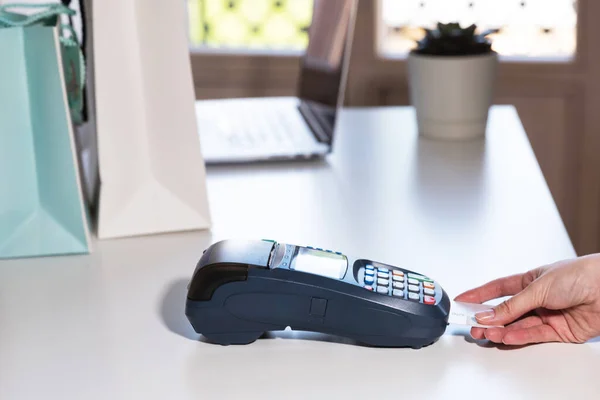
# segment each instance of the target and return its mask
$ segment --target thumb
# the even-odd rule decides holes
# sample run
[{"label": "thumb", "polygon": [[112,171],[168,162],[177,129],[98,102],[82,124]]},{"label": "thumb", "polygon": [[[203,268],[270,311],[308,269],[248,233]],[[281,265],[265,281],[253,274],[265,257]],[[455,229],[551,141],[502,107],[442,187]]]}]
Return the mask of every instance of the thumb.
[{"label": "thumb", "polygon": [[523,290],[512,297],[489,310],[480,312],[475,315],[478,322],[484,325],[506,325],[516,320],[525,314],[542,306],[543,300],[542,291],[540,285],[536,284],[531,284]]}]

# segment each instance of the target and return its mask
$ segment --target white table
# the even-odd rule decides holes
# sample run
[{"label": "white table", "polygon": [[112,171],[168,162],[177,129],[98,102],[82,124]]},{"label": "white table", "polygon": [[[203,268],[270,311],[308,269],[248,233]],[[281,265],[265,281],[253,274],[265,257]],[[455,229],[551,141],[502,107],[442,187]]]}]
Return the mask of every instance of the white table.
[{"label": "white table", "polygon": [[325,162],[209,169],[209,187],[214,227],[213,232],[197,232],[99,242],[92,256],[0,261],[0,400],[51,399],[103,400],[164,399],[295,399],[326,398],[455,399],[459,398],[520,399],[597,398],[599,391],[600,344],[568,345],[554,344],[507,350],[471,341],[467,328],[451,327],[437,343],[422,350],[365,348],[340,339],[286,331],[246,346],[221,347],[200,341],[183,315],[186,284],[203,249],[211,242],[230,237],[270,238],[297,244],[316,245],[415,269],[436,278],[451,296],[488,280],[575,255],[571,244],[513,107],[494,107],[486,140],[461,143],[436,142],[418,139],[411,109],[347,110],[343,116],[334,154]]}]

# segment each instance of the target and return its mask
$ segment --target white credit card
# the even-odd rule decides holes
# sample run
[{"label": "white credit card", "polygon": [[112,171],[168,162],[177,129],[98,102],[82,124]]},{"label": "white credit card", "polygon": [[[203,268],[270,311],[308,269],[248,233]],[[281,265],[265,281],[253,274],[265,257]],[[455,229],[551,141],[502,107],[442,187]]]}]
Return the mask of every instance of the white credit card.
[{"label": "white credit card", "polygon": [[482,325],[476,321],[475,314],[481,311],[490,310],[491,306],[484,304],[468,303],[453,301],[451,303],[448,324],[465,325],[475,327],[487,328],[496,327],[503,327],[500,325]]}]

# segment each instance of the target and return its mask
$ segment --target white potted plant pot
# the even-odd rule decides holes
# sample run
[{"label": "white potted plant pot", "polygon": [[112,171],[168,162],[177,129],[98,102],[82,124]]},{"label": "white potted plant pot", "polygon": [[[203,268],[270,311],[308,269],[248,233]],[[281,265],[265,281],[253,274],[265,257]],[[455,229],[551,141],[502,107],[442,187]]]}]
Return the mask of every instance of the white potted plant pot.
[{"label": "white potted plant pot", "polygon": [[446,39],[441,31],[450,25],[438,24],[439,28],[436,32],[428,31],[429,38],[419,42],[419,47],[410,53],[408,59],[408,73],[410,100],[415,109],[419,132],[421,136],[439,139],[471,139],[485,136],[489,110],[493,101],[498,59],[497,53],[491,50],[491,46],[484,36],[492,32],[474,36],[474,26],[464,29],[455,24],[450,26],[456,31]]}]

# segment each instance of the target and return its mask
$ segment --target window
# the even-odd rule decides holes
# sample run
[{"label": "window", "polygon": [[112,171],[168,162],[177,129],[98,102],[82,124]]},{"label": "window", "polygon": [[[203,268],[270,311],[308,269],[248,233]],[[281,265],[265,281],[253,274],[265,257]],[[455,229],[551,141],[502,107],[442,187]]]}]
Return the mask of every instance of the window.
[{"label": "window", "polygon": [[308,37],[308,29],[312,15],[312,0],[188,0],[191,45],[194,50],[199,51],[219,50],[245,53],[249,51],[270,52],[302,52],[307,45]]},{"label": "window", "polygon": [[495,50],[503,57],[570,60],[576,53],[577,1],[573,0],[379,0],[378,15],[379,22],[377,47],[379,55],[385,58],[403,58],[415,45],[415,41],[423,37],[424,33],[422,27],[433,28],[437,22],[458,22],[465,26],[476,23],[481,31],[492,28],[500,29],[499,33],[490,36]]}]

